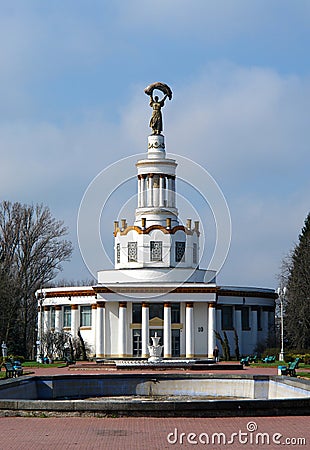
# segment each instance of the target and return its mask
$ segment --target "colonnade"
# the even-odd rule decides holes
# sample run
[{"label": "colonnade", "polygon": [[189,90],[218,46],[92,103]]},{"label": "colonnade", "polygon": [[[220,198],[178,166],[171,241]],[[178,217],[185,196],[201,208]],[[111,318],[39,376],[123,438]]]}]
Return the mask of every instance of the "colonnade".
[{"label": "colonnade", "polygon": [[138,207],[168,207],[175,208],[176,204],[175,181],[175,176],[171,175],[148,173],[150,174],[146,174],[138,175]]},{"label": "colonnade", "polygon": [[[185,325],[185,354],[186,358],[193,358],[195,353],[194,338],[194,321],[193,302],[186,302]],[[127,343],[127,302],[119,302],[119,309],[118,332],[118,357],[124,357],[129,355],[126,353]],[[164,346],[163,357],[167,358],[171,358],[172,354],[172,340],[171,303],[167,302],[164,305],[163,336],[164,336],[163,344]],[[150,330],[149,325],[149,303],[143,302],[142,304],[141,343],[141,349],[142,357],[148,357],[149,355],[148,346],[150,342],[149,334]],[[208,303],[209,308],[208,317],[208,356],[213,357],[213,350],[215,346],[215,338],[214,331],[216,324],[215,305],[211,303]],[[97,328],[97,336],[104,340],[103,331],[103,324],[101,324],[101,328]]]},{"label": "colonnade", "polygon": [[[95,353],[97,357],[103,357],[112,353],[120,357],[128,357],[131,346],[127,340],[132,338],[129,333],[130,319],[127,310],[127,302],[118,302],[118,319],[115,323],[117,329],[112,329],[112,324],[106,321],[105,301],[98,301],[91,305],[92,311],[92,339]],[[268,335],[269,315],[274,313],[268,307],[249,306],[249,328],[245,330],[242,321],[242,305],[233,306],[233,325],[237,332],[239,340],[239,347],[240,353],[246,353],[248,346],[255,348],[258,341],[266,339]],[[38,336],[41,341],[42,332],[43,334],[50,330],[61,331],[64,327],[63,307],[68,305],[41,305],[38,309]],[[207,347],[207,356],[212,357],[216,341],[214,330],[222,330],[221,306],[211,302],[205,303],[208,308],[205,340]],[[194,358],[195,352],[195,327],[193,302],[185,302],[184,333],[182,348],[186,358]],[[172,326],[171,303],[165,301],[163,315],[163,342],[164,348],[163,355],[166,359],[172,357]],[[148,348],[150,341],[150,304],[142,301],[141,310],[141,357],[148,357],[149,353]],[[80,326],[79,305],[70,303],[71,322],[69,331],[72,336],[76,337]],[[231,330],[228,334],[229,341],[233,342],[234,337]],[[110,338],[114,336],[113,350],[112,351]],[[54,311],[52,317],[52,307]]]},{"label": "colonnade", "polygon": [[[94,333],[94,341],[97,357],[104,357],[107,349],[105,348],[106,336],[105,326],[106,322],[104,301],[97,301],[92,307],[92,326]],[[124,357],[128,356],[127,327],[128,327],[127,312],[127,302],[119,302],[118,311],[118,328],[117,332],[118,346],[118,357]],[[195,337],[194,322],[194,306],[192,302],[186,302],[185,315],[185,354],[186,358],[193,358],[195,354],[194,335]],[[164,303],[163,338],[164,351],[163,356],[169,359],[172,355],[172,335],[171,302]],[[148,345],[150,344],[149,309],[149,303],[142,302],[141,342],[142,346],[142,357],[149,357]],[[215,344],[214,328],[216,330],[216,309],[214,303],[208,303],[208,356],[211,358]],[[38,311],[38,319],[39,335],[42,331],[45,333],[51,329],[51,307],[47,305]],[[71,321],[70,334],[76,338],[79,327],[79,310],[77,304],[71,304]],[[62,306],[56,304],[55,309],[55,322],[54,331],[60,331],[63,327]]]}]

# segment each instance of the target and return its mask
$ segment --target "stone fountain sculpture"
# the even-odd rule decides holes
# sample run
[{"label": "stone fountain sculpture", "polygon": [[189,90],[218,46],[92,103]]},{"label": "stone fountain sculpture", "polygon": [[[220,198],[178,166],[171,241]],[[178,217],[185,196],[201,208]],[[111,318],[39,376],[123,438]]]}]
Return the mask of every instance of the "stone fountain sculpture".
[{"label": "stone fountain sculpture", "polygon": [[148,358],[148,362],[157,363],[161,362],[162,361],[162,357],[161,357],[163,346],[158,344],[161,338],[157,334],[157,332],[155,332],[155,336],[150,338],[152,339],[152,345],[148,345],[149,353],[150,353],[150,357]]}]

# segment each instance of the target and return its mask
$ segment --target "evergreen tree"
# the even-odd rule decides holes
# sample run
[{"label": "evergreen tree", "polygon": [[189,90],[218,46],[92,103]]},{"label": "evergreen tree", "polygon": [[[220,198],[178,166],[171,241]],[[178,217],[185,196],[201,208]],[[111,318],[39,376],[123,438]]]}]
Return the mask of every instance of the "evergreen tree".
[{"label": "evergreen tree", "polygon": [[310,212],[306,219],[299,238],[299,242],[295,247],[291,256],[291,263],[289,267],[288,281],[287,285],[288,289],[285,312],[285,328],[289,346],[296,349],[310,349]]}]

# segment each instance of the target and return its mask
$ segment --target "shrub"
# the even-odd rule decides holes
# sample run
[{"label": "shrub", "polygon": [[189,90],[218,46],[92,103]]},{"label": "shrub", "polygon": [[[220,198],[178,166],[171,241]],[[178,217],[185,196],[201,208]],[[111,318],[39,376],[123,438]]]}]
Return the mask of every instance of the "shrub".
[{"label": "shrub", "polygon": [[280,352],[280,349],[278,348],[267,348],[261,353],[261,357],[262,359],[266,357],[267,356],[276,356],[276,358],[277,360]]},{"label": "shrub", "polygon": [[309,351],[303,352],[294,351],[290,351],[285,354],[285,359],[287,362],[291,362],[295,360],[296,358],[300,358],[300,362],[307,364],[310,364],[310,353]]}]

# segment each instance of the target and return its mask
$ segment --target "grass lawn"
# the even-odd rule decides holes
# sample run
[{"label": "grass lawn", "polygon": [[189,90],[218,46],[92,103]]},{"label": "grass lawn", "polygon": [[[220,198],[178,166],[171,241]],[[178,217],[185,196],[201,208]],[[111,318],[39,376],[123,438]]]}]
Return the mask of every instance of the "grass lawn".
[{"label": "grass lawn", "polygon": [[300,377],[310,379],[310,372],[297,372],[297,376]]},{"label": "grass lawn", "polygon": [[39,363],[35,361],[25,361],[22,365],[23,367],[32,368],[48,368],[55,367],[59,368],[67,366],[66,365],[66,363],[61,361],[58,361],[51,364],[47,364]]},{"label": "grass lawn", "polygon": [[[251,367],[264,368],[268,367],[271,368],[276,368],[280,365],[284,366],[285,364],[286,366],[290,363],[288,362],[280,361],[276,361],[272,363],[260,363],[262,362],[256,363],[251,363],[250,365]],[[308,364],[300,363],[299,365],[299,369],[309,369],[310,367],[310,365]]]}]

